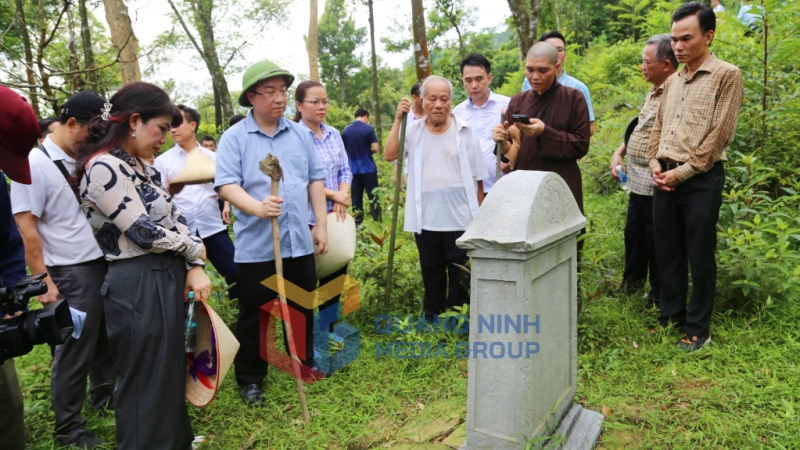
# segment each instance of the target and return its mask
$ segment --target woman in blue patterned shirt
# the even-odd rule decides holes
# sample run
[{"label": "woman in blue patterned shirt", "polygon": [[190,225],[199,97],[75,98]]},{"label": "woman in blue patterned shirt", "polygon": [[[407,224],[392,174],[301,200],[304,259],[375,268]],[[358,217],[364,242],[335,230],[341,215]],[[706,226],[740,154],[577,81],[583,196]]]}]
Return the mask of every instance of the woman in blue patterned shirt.
[{"label": "woman in blue patterned shirt", "polygon": [[[345,147],[339,131],[332,127],[324,124],[329,108],[329,102],[325,87],[319,82],[309,80],[301,83],[296,87],[295,94],[296,107],[297,111],[294,120],[307,130],[315,148],[325,164],[326,174],[323,180],[328,213],[334,213],[334,217],[327,220],[344,220],[351,202],[350,187],[353,177],[349,166],[349,162]],[[323,286],[329,282],[347,273],[348,265],[326,277],[319,280],[319,285]],[[318,307],[320,311],[337,303],[341,295],[336,296]],[[313,213],[309,207],[309,223],[313,228],[314,220]],[[333,332],[333,323],[328,331]]]},{"label": "woman in blue patterned shirt", "polygon": [[95,233],[95,237],[110,266],[101,292],[106,297],[105,316],[108,335],[119,377],[116,406],[117,446],[121,450],[140,449],[188,450],[194,438],[184,397],[187,361],[184,345],[184,303],[190,290],[201,300],[207,300],[212,285],[204,272],[205,249],[200,238],[191,235],[184,218],[172,202],[172,198],[159,180],[157,171],[142,161],[153,156],[164,143],[167,132],[182,121],[182,114],[171,102],[167,93],[152,84],[138,82],[125,85],[107,103],[103,115],[91,120],[88,139],[78,152],[75,181],[78,185],[82,207]]}]

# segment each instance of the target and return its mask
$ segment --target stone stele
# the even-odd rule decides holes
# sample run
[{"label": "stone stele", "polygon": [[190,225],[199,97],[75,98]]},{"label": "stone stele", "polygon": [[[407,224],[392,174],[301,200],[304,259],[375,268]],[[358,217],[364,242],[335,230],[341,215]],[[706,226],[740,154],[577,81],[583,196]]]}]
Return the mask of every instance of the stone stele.
[{"label": "stone stele", "polygon": [[566,183],[559,175],[550,172],[516,171],[499,179],[467,230],[456,243],[471,256],[471,300],[469,342],[470,348],[467,411],[467,438],[462,450],[524,450],[527,441],[550,437],[551,443],[561,443],[559,448],[574,450],[591,449],[600,435],[603,416],[574,404],[577,379],[577,255],[576,238],[586,223]]}]

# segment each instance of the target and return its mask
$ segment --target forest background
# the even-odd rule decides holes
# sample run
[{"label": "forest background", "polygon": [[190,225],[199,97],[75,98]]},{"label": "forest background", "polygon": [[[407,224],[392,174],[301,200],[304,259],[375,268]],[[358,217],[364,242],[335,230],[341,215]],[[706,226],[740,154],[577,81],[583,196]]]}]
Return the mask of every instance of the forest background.
[{"label": "forest background", "polygon": [[[326,0],[305,37],[311,54],[307,78],[316,78],[314,64],[332,102],[328,122],[341,131],[359,105],[368,108],[385,142],[398,101],[418,78],[412,25],[423,18],[431,73],[447,76],[456,86],[454,105],[465,99],[457,62],[472,50],[483,53],[493,62],[493,90],[509,97],[519,92],[523,78],[521,50],[545,30],[560,29],[568,38],[568,72],[589,85],[598,125],[588,156],[582,160],[588,233],[582,271],[578,402],[608,415],[602,443],[605,448],[795,448],[800,446],[797,405],[800,391],[800,185],[796,161],[800,131],[800,1],[763,0],[764,11],[753,30],[735,20],[741,2],[724,0],[712,51],[743,70],[745,99],[737,133],[728,150],[727,177],[718,231],[718,287],[714,320],[714,345],[701,355],[677,355],[672,336],[652,338],[645,331],[656,322],[641,293],[610,297],[619,286],[624,252],[622,236],[627,198],[609,173],[610,155],[620,144],[625,124],[637,113],[648,87],[638,70],[644,41],[651,35],[670,32],[670,15],[683,0],[509,0],[496,6],[509,9],[506,22],[486,25],[465,0],[408,0],[407,14],[398,16],[390,30],[359,27],[353,12],[369,6],[380,15],[381,0]],[[64,101],[74,92],[90,88],[108,98],[125,82],[150,79],[179,52],[192,52],[211,80],[207,89],[187,92],[174,78],[157,81],[176,101],[198,107],[203,119],[199,134],[221,135],[231,114],[247,112],[236,105],[241,70],[249,64],[242,50],[258,44],[258,38],[298,39],[302,36],[284,36],[278,27],[292,8],[320,8],[315,0],[166,0],[174,27],[146,46],[139,47],[126,2],[115,0],[0,0],[0,83],[16,89],[29,98],[40,117],[57,116]],[[459,418],[447,431],[426,437],[425,442],[443,442],[462,426],[466,379],[464,361],[378,360],[371,354],[375,343],[401,338],[375,334],[373,320],[382,309],[388,248],[388,213],[380,224],[368,218],[360,232],[357,256],[350,268],[361,285],[362,307],[347,319],[362,332],[362,357],[329,380],[309,387],[309,402],[319,415],[308,430],[299,421],[290,378],[274,372],[270,376],[271,407],[259,413],[241,408],[231,379],[211,407],[192,412],[197,433],[210,436],[209,448],[372,448],[410,442],[416,426],[434,411]],[[52,448],[52,414],[49,408],[49,355],[39,347],[17,363],[25,394],[29,438],[34,448]],[[391,312],[418,314],[421,303],[421,282],[413,238],[401,232],[397,248]],[[233,327],[238,307],[226,297],[224,283],[212,268],[218,310]],[[381,180],[380,196],[386,212],[392,199],[391,167],[377,156]],[[408,56],[405,63],[396,68],[371,51],[375,38],[386,51]],[[113,418],[100,418],[95,432],[113,442]],[[435,335],[403,338],[436,341]]]}]

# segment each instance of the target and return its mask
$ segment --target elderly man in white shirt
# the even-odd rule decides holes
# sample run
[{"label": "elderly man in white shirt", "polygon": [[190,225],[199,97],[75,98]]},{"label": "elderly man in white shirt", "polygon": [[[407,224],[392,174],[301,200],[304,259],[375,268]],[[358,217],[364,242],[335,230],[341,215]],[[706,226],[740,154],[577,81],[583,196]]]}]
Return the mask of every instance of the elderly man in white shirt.
[{"label": "elderly man in white shirt", "polygon": [[[173,195],[173,202],[182,213],[192,234],[199,236],[205,245],[208,259],[229,285],[235,283],[237,276],[237,269],[233,259],[235,250],[227,228],[220,218],[219,197],[213,186],[213,182],[184,186],[179,190],[174,188],[170,190]],[[162,182],[165,186],[182,171],[189,153],[199,151],[216,162],[216,153],[199,145],[197,141],[196,133],[200,123],[199,111],[184,105],[177,105],[184,118],[182,124],[170,130],[175,146],[155,159],[153,167],[161,173]],[[228,223],[230,207],[226,201],[223,210],[223,217]],[[238,298],[238,289],[234,285],[228,292],[231,299]]]},{"label": "elderly man in white shirt", "polygon": [[[480,143],[489,176],[483,183],[484,193],[488,193],[498,177],[497,172],[497,158],[495,154],[496,145],[492,136],[492,130],[496,124],[502,123],[504,113],[508,106],[510,98],[491,91],[490,86],[493,78],[490,61],[483,55],[473,52],[461,61],[461,70],[464,87],[469,97],[454,108],[453,113],[471,126]],[[510,170],[510,163],[501,163],[501,174]]]},{"label": "elderly man in white shirt", "polygon": [[[422,274],[425,290],[423,307],[425,319],[430,322],[449,308],[469,303],[469,296],[459,283],[460,270],[454,264],[465,265],[467,260],[466,250],[456,247],[456,240],[461,236],[477,213],[484,196],[483,181],[489,177],[479,142],[469,124],[451,114],[453,85],[443,77],[433,75],[426,78],[421,87],[425,118],[408,124],[404,146],[409,169],[408,186],[405,208],[405,230],[414,234],[419,253]],[[399,131],[403,115],[411,110],[411,102],[404,97],[398,106],[395,120],[384,150],[385,160],[397,160],[399,147]]]}]

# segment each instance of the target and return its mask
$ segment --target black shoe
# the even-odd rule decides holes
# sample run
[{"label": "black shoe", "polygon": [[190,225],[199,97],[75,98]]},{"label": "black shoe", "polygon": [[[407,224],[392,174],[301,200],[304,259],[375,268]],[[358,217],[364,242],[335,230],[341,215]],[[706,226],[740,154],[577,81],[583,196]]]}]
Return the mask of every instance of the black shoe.
[{"label": "black shoe", "polygon": [[57,436],[56,440],[73,448],[84,450],[92,450],[100,447],[105,444],[105,442],[86,430],[83,430],[73,437],[67,436]]},{"label": "black shoe", "polygon": [[253,406],[262,406],[265,402],[263,398],[263,391],[262,387],[258,384],[249,384],[240,386],[240,393],[242,397],[246,404]]},{"label": "black shoe", "polygon": [[689,353],[700,350],[706,345],[711,343],[711,335],[697,336],[690,336],[685,335],[678,344],[678,348],[683,351]]}]

